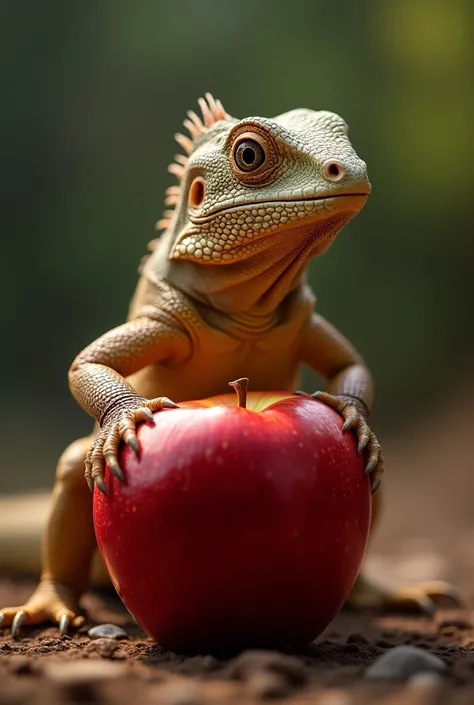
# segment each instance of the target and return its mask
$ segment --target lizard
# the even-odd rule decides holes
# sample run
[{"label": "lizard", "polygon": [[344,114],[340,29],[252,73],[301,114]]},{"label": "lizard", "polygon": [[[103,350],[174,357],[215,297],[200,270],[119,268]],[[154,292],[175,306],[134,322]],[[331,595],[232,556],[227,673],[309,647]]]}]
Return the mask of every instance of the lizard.
[{"label": "lizard", "polygon": [[[316,310],[316,296],[306,280],[309,262],[325,253],[339,233],[364,207],[372,190],[365,163],[353,148],[344,118],[327,110],[293,109],[272,119],[261,117],[233,118],[218,100],[208,93],[198,100],[201,114],[189,110],[184,125],[188,133],[174,135],[182,150],[168,168],[179,183],[167,189],[164,216],[156,223],[160,235],[152,240],[139,268],[139,277],[125,322],[86,346],[69,366],[68,381],[74,399],[95,420],[91,434],[70,444],[59,458],[51,501],[32,499],[36,524],[43,525],[42,558],[35,559],[34,550],[15,548],[15,531],[4,524],[12,514],[3,500],[0,524],[12,566],[28,556],[36,570],[41,559],[41,579],[26,605],[0,608],[0,624],[17,637],[23,624],[55,623],[63,634],[85,622],[79,603],[91,580],[91,566],[97,555],[89,489],[106,492],[103,476],[107,466],[117,482],[125,481],[118,459],[120,444],[125,443],[138,453],[137,424],[154,418],[153,413],[181,402],[226,393],[229,381],[245,375],[255,389],[299,391],[301,366],[305,364],[326,381],[326,390],[309,395],[335,409],[344,418],[343,431],[356,434],[358,453],[364,453],[373,497],[373,529],[380,511],[380,485],[384,467],[382,448],[368,421],[375,393],[372,375],[359,352],[343,334]],[[347,603],[373,607],[402,604],[430,611],[438,595],[456,596],[454,587],[437,582],[411,587],[388,589],[373,585],[362,573],[357,579]],[[28,519],[23,508],[15,524],[26,539]],[[101,583],[107,580],[104,566],[97,565],[92,579]],[[15,507],[28,507],[20,497]]]}]

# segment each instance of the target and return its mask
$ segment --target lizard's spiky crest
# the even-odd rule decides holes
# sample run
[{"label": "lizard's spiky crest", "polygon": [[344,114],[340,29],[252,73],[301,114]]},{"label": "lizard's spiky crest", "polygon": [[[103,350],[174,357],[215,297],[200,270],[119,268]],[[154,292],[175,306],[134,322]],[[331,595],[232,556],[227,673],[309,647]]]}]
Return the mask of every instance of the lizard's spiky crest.
[{"label": "lizard's spiky crest", "polygon": [[[178,181],[182,180],[189,155],[194,151],[196,140],[217,122],[230,118],[219,100],[214,98],[210,93],[206,93],[204,97],[197,99],[203,116],[199,117],[193,110],[188,111],[187,116],[183,123],[184,127],[188,130],[189,136],[179,133],[175,134],[175,139],[186,154],[176,154],[174,162],[169,165],[168,171],[177,177]],[[179,202],[180,186],[172,186],[166,190],[165,205],[174,209]],[[171,224],[175,210],[167,210],[156,224],[156,230],[166,230]],[[151,247],[152,250],[157,240],[153,240]]]}]

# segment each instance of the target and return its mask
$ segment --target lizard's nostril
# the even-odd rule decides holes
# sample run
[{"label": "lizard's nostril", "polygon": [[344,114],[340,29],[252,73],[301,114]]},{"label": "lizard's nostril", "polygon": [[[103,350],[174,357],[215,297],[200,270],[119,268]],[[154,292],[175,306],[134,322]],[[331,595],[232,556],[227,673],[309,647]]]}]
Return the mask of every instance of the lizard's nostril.
[{"label": "lizard's nostril", "polygon": [[332,182],[337,182],[341,180],[345,176],[346,172],[342,165],[338,162],[334,160],[327,160],[322,166],[322,172],[325,179]]}]

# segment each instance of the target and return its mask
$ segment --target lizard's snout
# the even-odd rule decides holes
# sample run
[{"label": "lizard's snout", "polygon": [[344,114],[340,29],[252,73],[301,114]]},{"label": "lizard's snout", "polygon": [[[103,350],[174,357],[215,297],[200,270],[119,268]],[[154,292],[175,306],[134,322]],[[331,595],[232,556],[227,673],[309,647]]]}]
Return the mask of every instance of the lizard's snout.
[{"label": "lizard's snout", "polygon": [[341,187],[360,190],[360,192],[369,194],[371,190],[371,186],[368,178],[366,164],[361,160],[357,160],[356,164],[351,161],[345,162],[337,159],[327,159],[321,166],[321,172],[322,176],[327,182],[334,183],[341,183]]}]

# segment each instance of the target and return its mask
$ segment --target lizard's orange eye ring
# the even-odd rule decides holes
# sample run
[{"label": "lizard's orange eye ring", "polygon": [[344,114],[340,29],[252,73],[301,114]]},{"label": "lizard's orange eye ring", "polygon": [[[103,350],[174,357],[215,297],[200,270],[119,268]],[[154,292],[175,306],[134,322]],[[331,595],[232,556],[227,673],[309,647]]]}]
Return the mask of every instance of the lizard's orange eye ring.
[{"label": "lizard's orange eye ring", "polygon": [[240,181],[250,185],[258,185],[269,181],[274,175],[279,163],[279,152],[274,138],[265,130],[259,126],[247,124],[238,126],[229,136],[231,147],[231,164],[234,174]]},{"label": "lizard's orange eye ring", "polygon": [[266,156],[264,149],[260,143],[256,140],[251,138],[239,141],[234,149],[234,159],[237,166],[241,171],[248,172],[254,171],[262,166],[265,160]]}]

